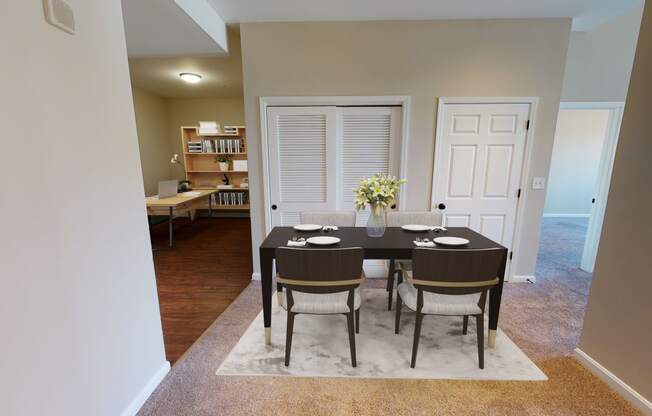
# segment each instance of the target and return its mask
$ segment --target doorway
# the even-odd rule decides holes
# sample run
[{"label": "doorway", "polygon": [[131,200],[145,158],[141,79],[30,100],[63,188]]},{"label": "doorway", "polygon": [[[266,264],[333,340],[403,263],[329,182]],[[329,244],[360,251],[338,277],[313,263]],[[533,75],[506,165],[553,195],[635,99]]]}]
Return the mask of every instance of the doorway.
[{"label": "doorway", "polygon": [[547,268],[554,267],[561,268],[571,273],[582,272],[592,273],[598,246],[619,130],[622,114],[623,102],[589,102],[585,103],[561,103],[554,142],[545,206],[539,255],[539,267]]}]

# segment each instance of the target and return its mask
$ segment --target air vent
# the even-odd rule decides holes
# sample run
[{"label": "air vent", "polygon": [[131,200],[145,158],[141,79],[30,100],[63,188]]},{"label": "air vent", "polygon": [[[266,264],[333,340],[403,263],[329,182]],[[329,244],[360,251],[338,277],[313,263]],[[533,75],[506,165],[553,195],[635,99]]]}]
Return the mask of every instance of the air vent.
[{"label": "air vent", "polygon": [[73,34],[75,33],[75,24],[74,13],[71,7],[64,0],[43,0],[46,21],[56,27],[68,33]]}]

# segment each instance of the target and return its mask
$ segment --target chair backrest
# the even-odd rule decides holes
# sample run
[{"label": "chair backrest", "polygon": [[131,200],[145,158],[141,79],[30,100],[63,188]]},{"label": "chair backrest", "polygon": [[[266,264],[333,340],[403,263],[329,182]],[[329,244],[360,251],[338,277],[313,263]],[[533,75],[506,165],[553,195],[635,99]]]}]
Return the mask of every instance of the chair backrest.
[{"label": "chair backrest", "polygon": [[505,252],[500,249],[445,249],[417,248],[413,250],[412,263],[412,283],[417,287],[429,292],[448,294],[462,294],[482,292],[498,284],[499,280],[498,275],[501,266],[506,260]]},{"label": "chair backrest", "polygon": [[360,285],[363,280],[362,268],[363,260],[363,249],[358,247],[349,248],[319,249],[280,247],[276,249],[276,263],[278,274],[277,281],[287,287],[314,292],[334,292],[346,290]]},{"label": "chair backrest", "polygon": [[300,220],[302,224],[334,225],[340,227],[354,227],[356,223],[356,211],[305,211],[300,213]]},{"label": "chair backrest", "polygon": [[409,224],[416,224],[434,226],[438,226],[442,225],[442,214],[438,211],[428,212],[430,211],[393,211],[387,213],[387,226],[392,227],[398,227]]}]

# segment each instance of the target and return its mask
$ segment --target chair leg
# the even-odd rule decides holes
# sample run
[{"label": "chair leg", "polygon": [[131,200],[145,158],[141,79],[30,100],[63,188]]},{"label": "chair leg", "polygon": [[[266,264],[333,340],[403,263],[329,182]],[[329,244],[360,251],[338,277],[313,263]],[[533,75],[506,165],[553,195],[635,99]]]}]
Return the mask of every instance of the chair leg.
[{"label": "chair leg", "polygon": [[359,334],[360,330],[360,309],[358,308],[355,312],[355,323],[356,333]]},{"label": "chair leg", "polygon": [[464,315],[463,318],[463,323],[462,334],[465,335],[467,334],[468,326],[468,315]]},{"label": "chair leg", "polygon": [[291,351],[292,337],[293,333],[293,329],[295,314],[288,311],[287,314],[287,325],[286,338],[285,361],[285,366],[289,366]]},{"label": "chair leg", "polygon": [[480,314],[476,316],[477,336],[478,352],[479,368],[484,370],[484,315]]},{"label": "chair leg", "polygon": [[398,292],[397,293],[396,301],[395,328],[395,334],[399,333],[402,304],[402,300]]},{"label": "chair leg", "polygon": [[352,367],[357,367],[356,356],[355,338],[354,325],[354,312],[350,312],[346,314],[347,318],[347,326],[349,335],[349,339],[350,349],[351,355]]},{"label": "chair leg", "polygon": [[412,355],[411,364],[411,368],[415,368],[417,354],[420,336],[422,322],[423,318],[423,314],[417,312],[416,317],[414,337]]}]

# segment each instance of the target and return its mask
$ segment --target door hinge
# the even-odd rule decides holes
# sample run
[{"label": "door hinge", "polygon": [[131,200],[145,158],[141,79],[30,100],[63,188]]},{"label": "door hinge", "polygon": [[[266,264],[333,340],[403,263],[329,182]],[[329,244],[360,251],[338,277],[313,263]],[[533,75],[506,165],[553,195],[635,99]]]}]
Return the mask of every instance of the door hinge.
[{"label": "door hinge", "polygon": [[509,256],[509,260],[511,261],[513,257],[513,252],[510,251]]},{"label": "door hinge", "polygon": [[521,191],[520,187],[517,191],[517,198],[520,198],[521,196]]},{"label": "door hinge", "polygon": [[529,130],[530,126],[530,120],[527,120],[526,125],[526,130]]}]

